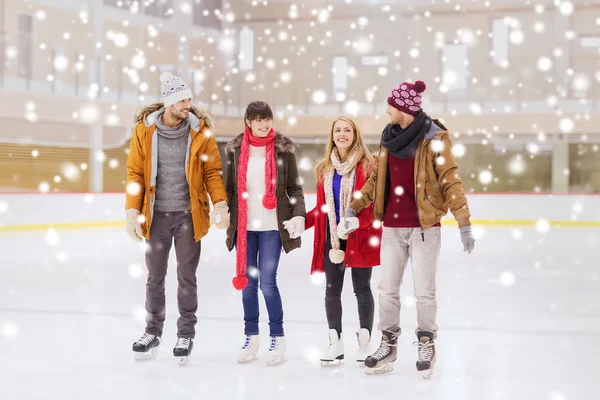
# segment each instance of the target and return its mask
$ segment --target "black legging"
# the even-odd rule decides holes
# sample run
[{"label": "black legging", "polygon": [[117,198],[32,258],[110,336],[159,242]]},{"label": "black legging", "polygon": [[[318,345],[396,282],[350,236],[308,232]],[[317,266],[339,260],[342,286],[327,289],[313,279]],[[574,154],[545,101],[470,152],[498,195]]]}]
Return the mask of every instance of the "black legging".
[{"label": "black legging", "polygon": [[[342,306],[341,297],[345,272],[346,268],[341,264],[334,264],[329,257],[329,251],[331,248],[329,229],[327,227],[327,240],[324,257],[324,262],[326,278],[326,282],[325,305],[329,329],[335,329],[339,335],[342,331]],[[372,272],[372,267],[362,268],[356,267],[351,269],[354,292],[357,298],[360,327],[372,331],[374,316],[374,300],[370,284]],[[346,240],[340,240],[340,248],[345,251],[346,247]]]}]

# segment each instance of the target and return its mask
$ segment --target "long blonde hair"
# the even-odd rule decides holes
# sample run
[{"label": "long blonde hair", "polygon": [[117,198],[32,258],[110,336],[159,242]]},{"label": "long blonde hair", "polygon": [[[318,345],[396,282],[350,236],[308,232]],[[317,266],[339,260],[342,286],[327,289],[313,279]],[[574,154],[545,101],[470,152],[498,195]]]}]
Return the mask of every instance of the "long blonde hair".
[{"label": "long blonde hair", "polygon": [[344,116],[342,116],[333,121],[329,134],[329,139],[326,147],[324,159],[322,160],[316,165],[315,170],[316,179],[319,184],[323,182],[325,174],[333,170],[333,164],[331,161],[331,154],[335,147],[336,147],[333,138],[335,124],[339,121],[343,121],[349,123],[353,129],[354,133],[354,139],[348,153],[351,154],[358,148],[362,149],[363,156],[358,162],[363,162],[363,172],[366,176],[375,164],[375,158],[372,151],[368,145],[364,143],[362,135],[353,120]]}]

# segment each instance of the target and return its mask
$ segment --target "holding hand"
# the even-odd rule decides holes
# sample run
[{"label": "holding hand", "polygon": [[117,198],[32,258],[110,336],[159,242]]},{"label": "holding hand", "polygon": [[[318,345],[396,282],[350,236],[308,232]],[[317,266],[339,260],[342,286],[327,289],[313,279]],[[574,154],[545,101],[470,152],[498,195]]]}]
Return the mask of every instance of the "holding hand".
[{"label": "holding hand", "polygon": [[283,222],[283,226],[288,232],[291,239],[299,238],[305,229],[305,218],[300,216],[292,218],[289,220]]},{"label": "holding hand", "polygon": [[340,219],[340,223],[338,225],[338,237],[345,240],[349,234],[353,232],[359,228],[359,222],[356,211],[349,206],[345,211],[345,216]]},{"label": "holding hand", "polygon": [[473,237],[471,225],[467,225],[460,228],[461,241],[462,241],[464,247],[463,250],[465,252],[471,253],[474,248],[475,242],[474,235]]},{"label": "holding hand", "polygon": [[338,225],[337,230],[338,238],[345,240],[347,239],[349,234],[359,228],[359,221],[357,217],[345,217],[340,219],[340,223]]},{"label": "holding hand", "polygon": [[142,231],[140,219],[140,212],[136,209],[126,209],[126,231],[129,236],[135,241],[140,242],[143,240],[143,236]]},{"label": "holding hand", "polygon": [[225,201],[221,201],[213,205],[213,210],[210,214],[210,225],[214,224],[216,228],[221,229],[226,229],[229,227],[230,221],[228,205]]}]

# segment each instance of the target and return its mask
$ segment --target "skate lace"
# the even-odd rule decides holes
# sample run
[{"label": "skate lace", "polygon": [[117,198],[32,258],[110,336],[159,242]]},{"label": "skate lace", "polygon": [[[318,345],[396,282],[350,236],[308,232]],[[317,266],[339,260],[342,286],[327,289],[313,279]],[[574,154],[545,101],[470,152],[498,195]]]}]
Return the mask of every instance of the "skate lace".
[{"label": "skate lace", "polygon": [[379,360],[380,360],[386,357],[389,353],[391,349],[391,347],[396,346],[395,344],[391,344],[387,341],[383,339],[377,351],[373,354],[373,357]]},{"label": "skate lace", "polygon": [[137,342],[145,346],[152,342],[156,336],[145,333],[144,333],[142,337]]},{"label": "skate lace", "polygon": [[413,343],[415,344],[414,345],[418,346],[419,357],[419,361],[429,361],[432,359],[434,350],[434,342],[430,341],[424,342],[417,341]]},{"label": "skate lace", "polygon": [[175,348],[189,348],[191,341],[191,339],[187,338],[178,338]]},{"label": "skate lace", "polygon": [[275,351],[278,346],[278,342],[276,337],[272,337],[271,340],[270,344],[269,351]]},{"label": "skate lace", "polygon": [[251,338],[250,336],[246,336],[244,344],[242,347],[242,349],[248,349],[250,346],[251,342]]}]

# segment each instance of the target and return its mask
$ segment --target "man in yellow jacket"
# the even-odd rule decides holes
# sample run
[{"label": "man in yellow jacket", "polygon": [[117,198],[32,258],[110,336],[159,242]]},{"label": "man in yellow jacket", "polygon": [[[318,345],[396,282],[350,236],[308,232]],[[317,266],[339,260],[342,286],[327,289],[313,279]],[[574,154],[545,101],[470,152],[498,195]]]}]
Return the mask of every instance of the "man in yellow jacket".
[{"label": "man in yellow jacket", "polygon": [[[217,228],[226,229],[229,224],[227,196],[222,175],[222,164],[218,146],[212,131],[214,124],[208,111],[198,109],[192,105],[192,92],[180,78],[166,71],[161,76],[163,102],[142,108],[135,117],[135,127],[131,140],[127,163],[126,212],[127,232],[132,239],[138,241],[146,240],[148,247],[145,257],[148,271],[146,290],[146,329],[142,337],[132,345],[138,360],[156,357],[161,340],[165,316],[165,281],[169,254],[173,241],[177,260],[178,296],[179,313],[177,339],[173,353],[183,364],[191,353],[195,334],[197,299],[196,273],[201,251],[201,240],[207,233],[211,224],[216,223]],[[209,195],[215,210],[210,214]]]}]

